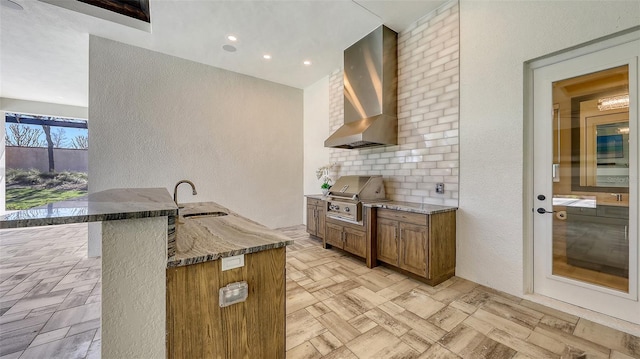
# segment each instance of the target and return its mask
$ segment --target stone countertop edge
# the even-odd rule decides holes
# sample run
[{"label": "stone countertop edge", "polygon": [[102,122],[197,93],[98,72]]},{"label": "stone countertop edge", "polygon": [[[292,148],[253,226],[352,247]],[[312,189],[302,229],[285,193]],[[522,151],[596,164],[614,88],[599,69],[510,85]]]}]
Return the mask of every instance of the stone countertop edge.
[{"label": "stone countertop edge", "polygon": [[171,217],[177,215],[177,208],[166,188],[121,188],[105,190],[70,200],[53,203],[30,209],[18,211],[0,216],[0,229],[4,229],[91,222],[157,217],[166,216]]},{"label": "stone countertop edge", "polygon": [[363,201],[363,207],[380,208],[409,212],[428,215],[456,211],[459,207],[439,205],[396,201],[383,201]]},{"label": "stone countertop edge", "polygon": [[[168,258],[167,268],[183,266],[217,260],[221,258],[244,254],[249,254],[266,250],[280,248],[295,243],[292,239],[278,231],[270,229],[256,222],[242,216],[214,202],[199,202],[195,203],[179,203],[185,208],[181,208],[175,224],[175,253]],[[228,214],[223,216],[217,216],[184,218],[184,215],[209,212],[223,212]]]},{"label": "stone countertop edge", "polygon": [[308,195],[304,195],[304,197],[311,198],[319,200],[327,200],[328,198],[328,197],[321,194],[310,194]]},{"label": "stone countertop edge", "polygon": [[[432,214],[443,213],[452,211],[456,211],[459,207],[441,205],[407,202],[388,200],[375,200],[367,201],[363,200],[362,202],[364,207],[381,208],[410,212],[421,214]],[[304,197],[322,200],[328,200],[329,198],[320,194],[310,194],[308,195],[304,195]]]}]

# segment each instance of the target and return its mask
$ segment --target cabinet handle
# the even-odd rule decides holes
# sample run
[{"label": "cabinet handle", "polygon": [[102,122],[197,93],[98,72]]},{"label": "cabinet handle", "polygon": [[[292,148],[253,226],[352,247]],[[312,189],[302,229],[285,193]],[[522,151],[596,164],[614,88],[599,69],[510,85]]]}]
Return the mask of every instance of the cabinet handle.
[{"label": "cabinet handle", "polygon": [[625,241],[627,240],[628,236],[628,225],[625,225],[625,229],[624,236]]}]

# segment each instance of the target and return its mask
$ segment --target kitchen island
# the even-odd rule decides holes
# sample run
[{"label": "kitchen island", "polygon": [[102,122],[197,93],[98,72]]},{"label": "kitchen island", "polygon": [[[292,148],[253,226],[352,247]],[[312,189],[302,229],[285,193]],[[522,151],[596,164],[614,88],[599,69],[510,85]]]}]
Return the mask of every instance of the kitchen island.
[{"label": "kitchen island", "polygon": [[[293,243],[289,238],[229,211],[212,202],[188,205],[178,217],[178,208],[165,188],[141,188],[137,189],[113,189],[95,193],[79,199],[61,202],[0,216],[0,228],[14,228],[102,221],[102,358],[147,357],[160,358],[167,357],[168,333],[173,327],[167,321],[170,312],[168,303],[171,281],[167,273],[201,265],[220,265],[220,258],[237,255],[281,252],[269,261],[275,269],[261,271],[265,277],[281,270],[284,278],[284,246]],[[247,258],[244,266],[223,272],[232,281],[251,271],[258,271],[254,260]],[[201,211],[204,207],[224,210],[227,216],[216,218],[183,218],[192,211]],[[184,291],[180,308],[189,308],[202,299]],[[236,310],[256,295],[256,286],[249,286],[249,297],[245,303],[230,306],[224,309]],[[213,301],[217,306],[217,283],[211,282],[207,292],[216,297]],[[282,313],[282,345],[284,348],[284,309]],[[281,296],[284,308],[284,285]]]}]

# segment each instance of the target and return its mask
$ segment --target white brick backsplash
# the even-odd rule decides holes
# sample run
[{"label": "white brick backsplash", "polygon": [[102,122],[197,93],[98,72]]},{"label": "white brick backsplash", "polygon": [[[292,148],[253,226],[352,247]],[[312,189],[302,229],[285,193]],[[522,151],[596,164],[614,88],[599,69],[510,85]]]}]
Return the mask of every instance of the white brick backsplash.
[{"label": "white brick backsplash", "polygon": [[[458,141],[459,104],[459,8],[457,0],[446,2],[436,10],[418,20],[398,36],[398,146],[348,150],[332,149],[330,154],[331,162],[337,162],[339,166],[335,176],[348,175],[380,175],[384,177],[387,197],[393,200],[435,204],[458,205],[459,146]],[[332,133],[343,124],[343,69],[338,69],[329,76],[329,127]],[[435,183],[445,183],[445,195],[435,194]]]}]

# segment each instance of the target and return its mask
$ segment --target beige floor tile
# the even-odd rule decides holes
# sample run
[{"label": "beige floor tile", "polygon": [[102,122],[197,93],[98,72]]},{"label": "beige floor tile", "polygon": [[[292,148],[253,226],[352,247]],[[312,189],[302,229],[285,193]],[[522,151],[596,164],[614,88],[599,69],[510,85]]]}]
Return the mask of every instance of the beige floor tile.
[{"label": "beige floor tile", "polygon": [[342,346],[343,344],[339,339],[330,332],[326,332],[314,338],[309,341],[316,349],[321,355],[326,355],[332,352]]},{"label": "beige floor tile", "polygon": [[428,322],[433,324],[447,331],[450,331],[454,328],[460,323],[468,317],[468,315],[462,311],[456,308],[448,306],[429,317]]},{"label": "beige floor tile", "polygon": [[372,329],[377,326],[377,323],[372,320],[367,316],[363,314],[356,317],[355,317],[348,321],[353,327],[360,331],[360,333],[364,333],[367,331]]},{"label": "beige floor tile", "polygon": [[540,321],[540,319],[545,315],[514,303],[508,303],[489,300],[486,304],[482,306],[482,309],[509,320],[529,329],[533,329]]},{"label": "beige floor tile", "polygon": [[286,319],[286,349],[287,351],[327,331],[327,329],[315,318],[306,310],[302,309],[288,315]]},{"label": "beige floor tile", "polygon": [[346,346],[343,346],[323,357],[323,359],[359,359],[356,355],[351,352]]},{"label": "beige floor tile", "polygon": [[611,350],[603,346],[560,330],[542,326],[539,326],[533,331],[563,343],[572,348],[579,349],[587,354],[588,359],[604,359],[608,358]]},{"label": "beige floor tile", "polygon": [[385,329],[397,337],[401,336],[408,332],[411,328],[396,319],[392,316],[378,308],[374,308],[368,311],[364,315],[366,316],[376,323],[376,324]]},{"label": "beige floor tile", "polygon": [[442,303],[437,301],[429,297],[426,293],[417,290],[413,290],[392,300],[392,302],[424,319],[429,317],[446,306]]},{"label": "beige floor tile", "polygon": [[460,325],[452,331],[446,334],[439,342],[444,347],[464,358],[471,357],[476,358],[509,359],[516,354],[515,350],[488,337],[472,328],[462,325]]},{"label": "beige floor tile", "polygon": [[326,278],[321,280],[316,281],[303,285],[304,289],[310,292],[314,292],[319,290],[324,289],[333,285],[337,283],[331,278]]},{"label": "beige floor tile", "polygon": [[522,339],[527,338],[531,334],[532,330],[508,319],[504,318],[493,313],[487,311],[483,309],[478,309],[472,316],[491,325],[496,328],[510,333],[515,336]]},{"label": "beige floor tile", "polygon": [[359,287],[361,284],[356,282],[356,281],[349,279],[350,280],[343,281],[333,285],[327,288],[327,290],[328,290],[335,295],[337,295],[352,289]]},{"label": "beige floor tile", "polygon": [[432,346],[434,342],[430,340],[417,330],[412,329],[400,337],[401,340],[412,348],[419,353],[423,353]]},{"label": "beige floor tile", "polygon": [[322,357],[322,354],[309,342],[307,341],[291,349],[286,352],[286,359],[317,359]]},{"label": "beige floor tile", "polygon": [[639,357],[634,357],[621,353],[617,351],[614,350],[611,352],[610,359],[636,359]]},{"label": "beige floor tile", "polygon": [[563,353],[567,350],[567,346],[562,342],[539,333],[534,331],[526,340],[530,343],[537,346],[559,355]]},{"label": "beige floor tile", "polygon": [[519,304],[523,306],[559,319],[571,323],[576,324],[579,318],[579,317],[564,312],[536,303],[526,300],[522,300]]},{"label": "beige floor tile", "polygon": [[398,338],[383,328],[379,326],[357,337],[345,345],[359,358],[390,358],[400,354],[397,358],[412,358],[417,357],[417,353]]},{"label": "beige floor tile", "polygon": [[347,296],[346,297],[345,293],[338,295],[334,296],[323,301],[323,303],[342,318],[345,320],[348,320],[357,316],[365,313],[369,308],[361,303],[352,300],[352,298]]},{"label": "beige floor tile", "polygon": [[318,321],[326,328],[339,340],[343,343],[347,343],[361,334],[360,331],[355,328],[346,321],[333,312],[330,312],[318,318]]},{"label": "beige floor tile", "polygon": [[316,318],[328,313],[332,311],[323,303],[319,302],[305,308],[308,312]]},{"label": "beige floor tile", "polygon": [[318,299],[311,294],[300,287],[300,288],[295,290],[291,290],[286,293],[286,310],[287,314],[293,313],[305,308],[318,302]]},{"label": "beige floor tile", "polygon": [[432,345],[428,350],[418,357],[418,359],[459,359],[460,357],[456,354],[443,347],[443,346],[437,343]]},{"label": "beige floor tile", "polygon": [[640,358],[640,338],[602,325],[597,323],[586,320],[581,318],[577,324],[574,333],[575,336],[583,338],[608,348],[611,348],[621,353]]},{"label": "beige floor tile", "polygon": [[498,329],[493,329],[487,336],[493,340],[511,348],[515,351],[529,356],[533,358],[544,359],[559,359],[559,355],[536,345],[516,337],[508,333]]}]

